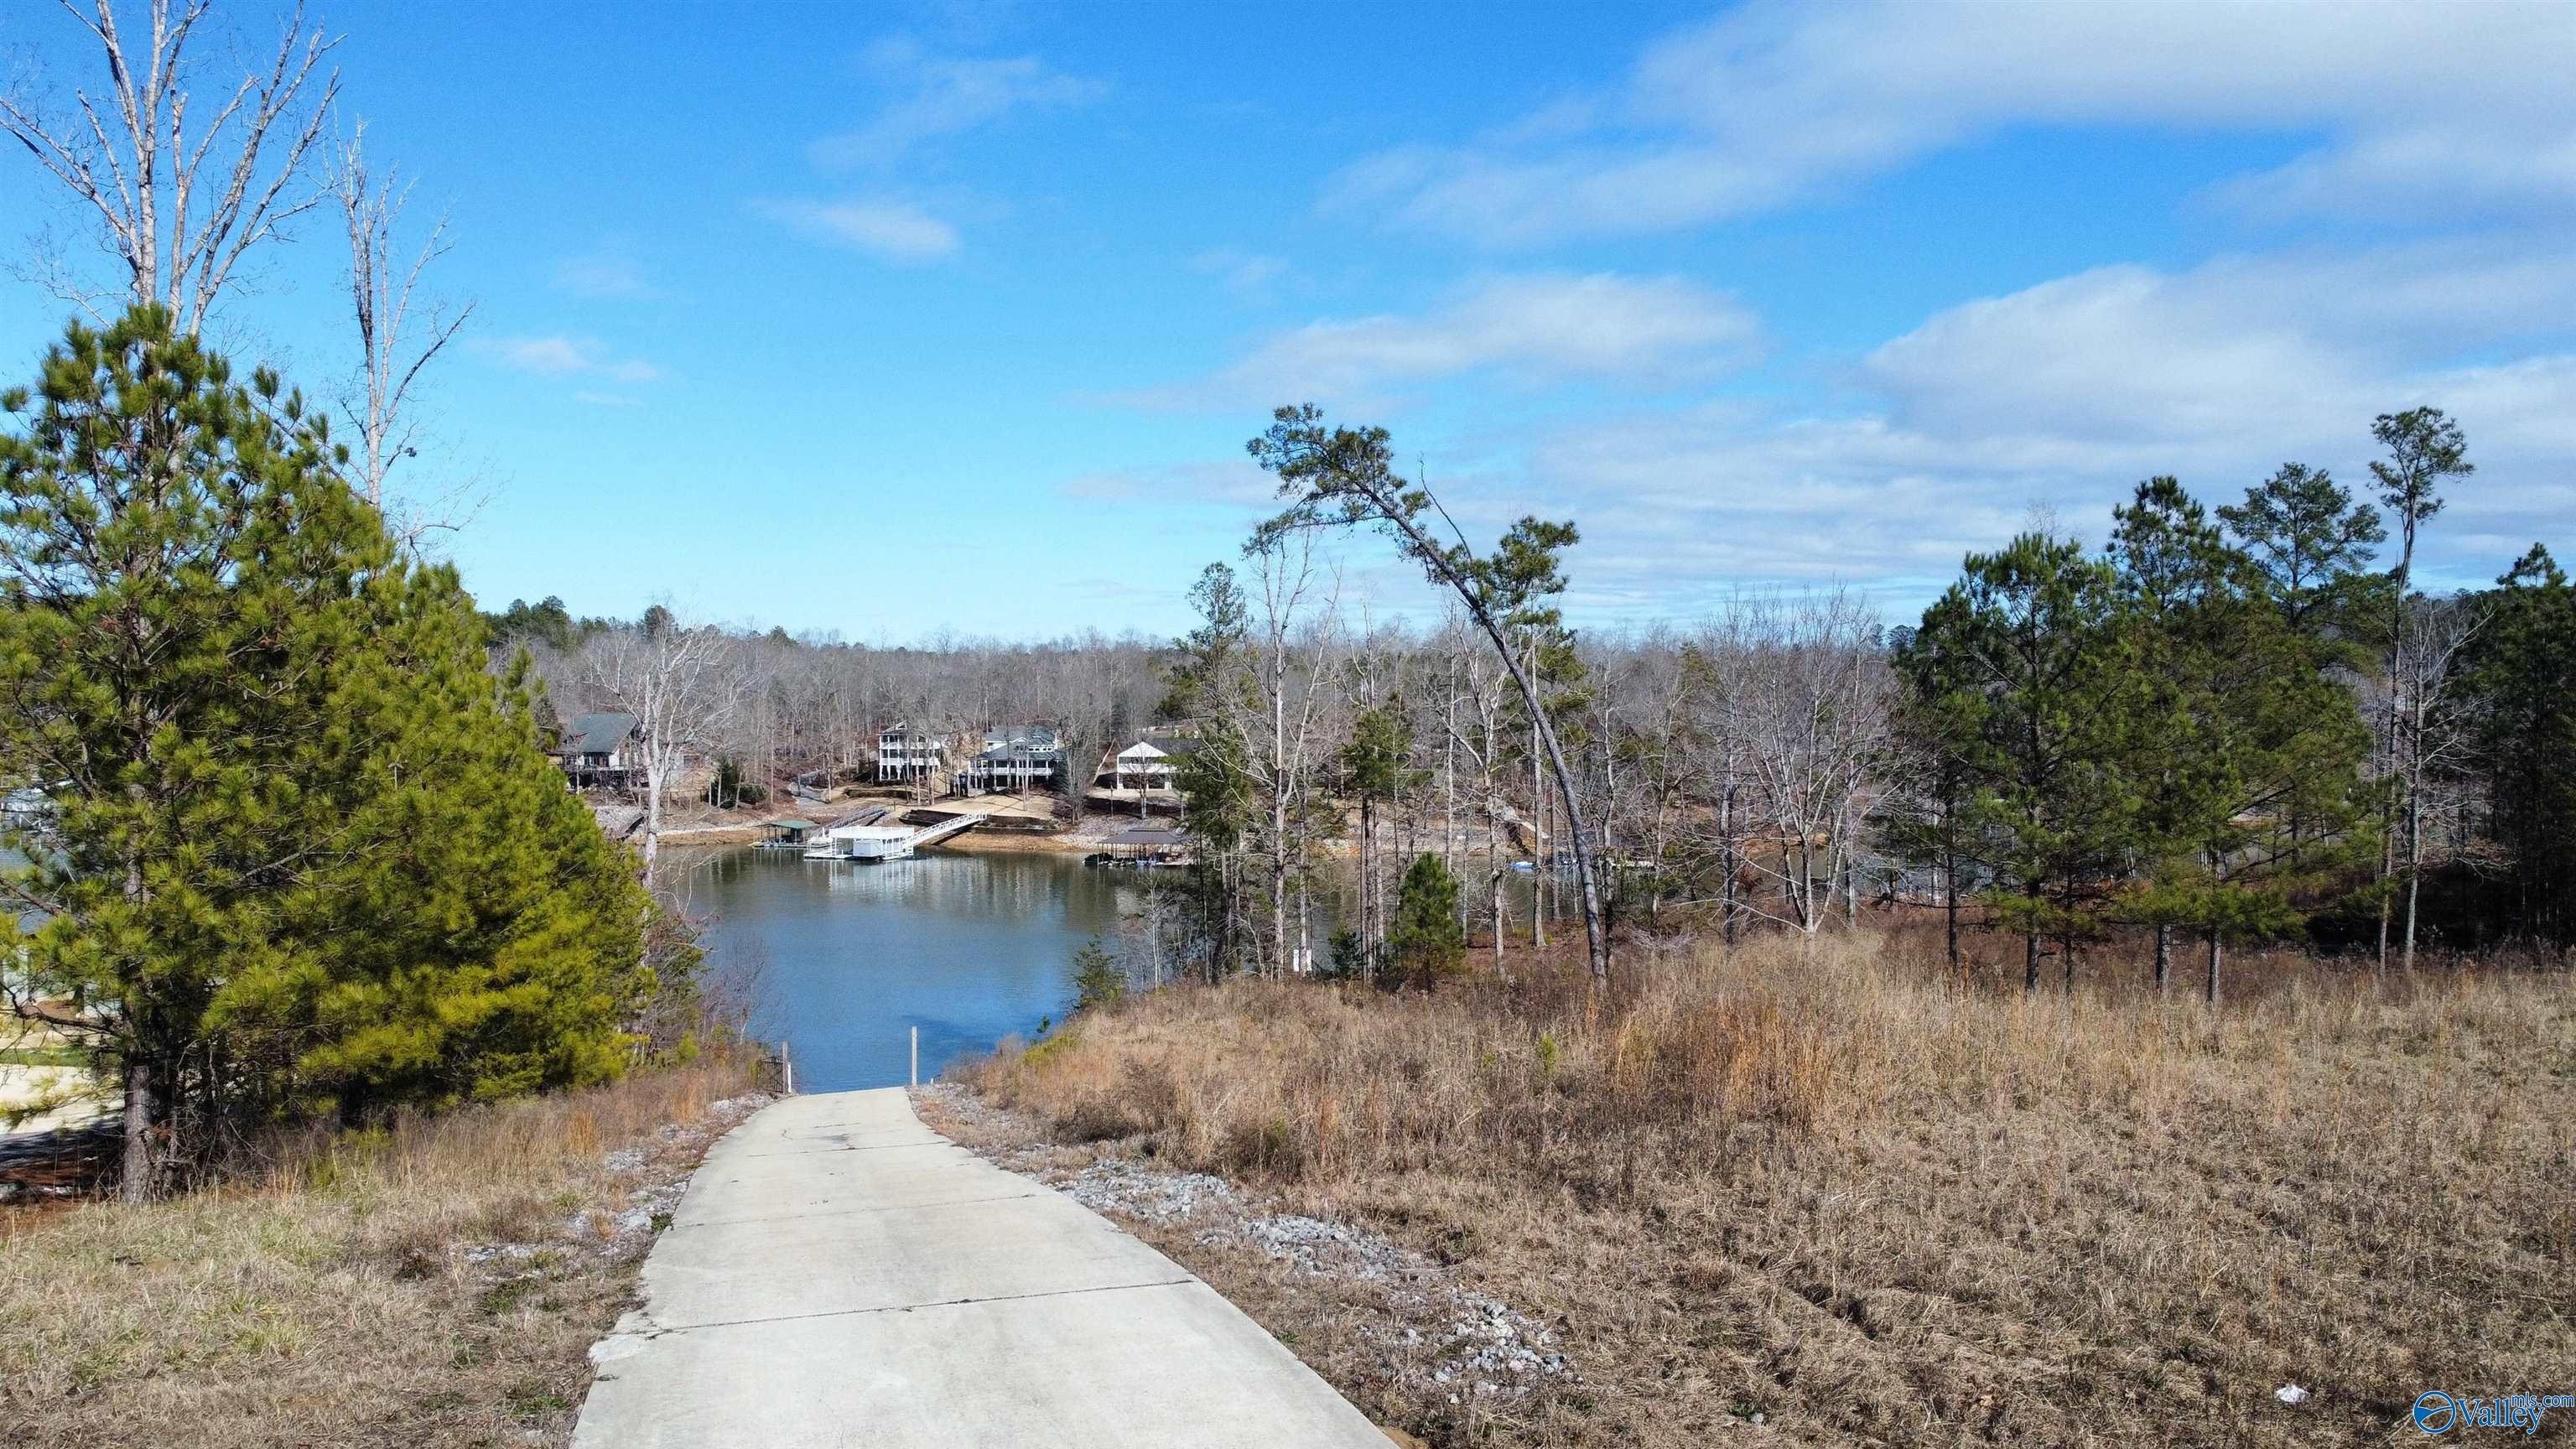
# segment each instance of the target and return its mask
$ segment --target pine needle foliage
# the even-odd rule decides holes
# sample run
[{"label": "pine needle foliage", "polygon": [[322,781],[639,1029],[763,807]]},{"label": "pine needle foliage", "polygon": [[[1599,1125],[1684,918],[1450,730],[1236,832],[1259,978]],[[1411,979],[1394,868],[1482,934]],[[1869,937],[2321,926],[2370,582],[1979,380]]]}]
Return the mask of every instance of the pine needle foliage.
[{"label": "pine needle foliage", "polygon": [[1459,916],[1459,883],[1437,854],[1423,853],[1406,869],[1387,946],[1395,969],[1407,981],[1427,983],[1462,970],[1468,943]]},{"label": "pine needle foliage", "polygon": [[2507,857],[2505,879],[2514,918],[2533,935],[2562,944],[2576,943],[2576,588],[2545,548],[2536,542],[2483,599],[2488,622],[2471,650],[2466,696],[2481,747],[2475,759],[2493,806],[2493,831]]},{"label": "pine needle foliage", "polygon": [[633,1053],[623,1027],[655,988],[639,949],[651,906],[623,852],[606,840],[540,751],[524,663],[496,678],[486,667],[487,630],[451,568],[407,561],[344,480],[325,419],[264,370],[242,385],[226,360],[146,306],[101,330],[74,324],[46,356],[39,385],[0,398],[15,421],[0,434],[0,755],[14,796],[6,830],[22,859],[0,881],[17,906],[27,977],[126,1092],[126,1192],[144,1196],[241,1127],[291,1114],[368,1115],[399,1104],[444,1105],[614,1077]]},{"label": "pine needle foliage", "polygon": [[1126,995],[1129,983],[1125,968],[1096,935],[1077,950],[1073,958],[1073,983],[1076,990],[1075,1011],[1085,1011],[1114,1004]]}]

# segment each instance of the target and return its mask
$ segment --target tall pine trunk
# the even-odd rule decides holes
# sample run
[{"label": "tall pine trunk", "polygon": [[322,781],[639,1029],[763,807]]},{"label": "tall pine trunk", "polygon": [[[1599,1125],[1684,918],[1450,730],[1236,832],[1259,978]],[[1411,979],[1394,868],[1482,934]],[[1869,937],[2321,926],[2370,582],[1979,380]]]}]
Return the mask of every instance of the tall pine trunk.
[{"label": "tall pine trunk", "polygon": [[[2418,520],[2410,506],[2401,516],[2401,556],[2393,577],[2387,681],[2390,694],[2385,727],[2389,779],[2408,793],[2408,806],[2412,804],[2410,750],[2402,738],[2403,715],[2398,690],[2405,671],[2404,620]],[[2377,951],[2377,965],[2383,971],[2388,963],[2393,901],[2394,839],[2400,802],[2393,797],[2383,807]]]},{"label": "tall pine trunk", "polygon": [[1359,903],[1359,935],[1369,973],[1374,977],[1377,955],[1376,924],[1373,920],[1374,888],[1372,849],[1374,834],[1372,797],[1364,792],[1361,797],[1361,825]]},{"label": "tall pine trunk", "polygon": [[1543,953],[1546,947],[1547,885],[1550,865],[1548,858],[1546,834],[1546,797],[1543,789],[1537,725],[1534,715],[1532,747],[1532,782],[1533,790],[1531,820],[1533,873],[1532,880],[1532,943],[1534,951]]},{"label": "tall pine trunk", "polygon": [[2421,865],[2421,785],[2418,779],[2410,785],[2407,815],[2406,897],[2400,970],[2411,972],[2414,962]]},{"label": "tall pine trunk", "polygon": [[[147,1038],[152,1015],[141,1001],[130,995],[124,1005],[126,1045],[120,1198],[130,1205],[148,1201],[155,1191],[151,1134],[158,1104],[153,1073],[153,1053]],[[128,850],[122,892],[129,905],[141,905],[149,895],[139,855]],[[128,791],[139,798],[142,787],[134,785]]]},{"label": "tall pine trunk", "polygon": [[1961,968],[1959,897],[1957,882],[1957,863],[1955,853],[1944,857],[1943,871],[1947,961],[1953,974],[1958,974]]},{"label": "tall pine trunk", "polygon": [[155,1170],[151,1142],[151,1134],[159,1097],[154,1084],[154,1072],[147,1052],[137,1049],[127,1058],[125,1074],[120,1199],[127,1204],[142,1204],[153,1197]]},{"label": "tall pine trunk", "polygon": [[[2035,995],[2039,984],[2041,951],[2040,947],[2041,933],[2034,923],[2026,932],[2025,953],[2025,996]],[[2037,916],[2037,906],[2042,894],[2038,885],[2035,881],[2025,889],[2026,900],[2030,901],[2034,922]]]},{"label": "tall pine trunk", "polygon": [[1720,799],[1721,870],[1721,918],[1724,943],[1730,953],[1736,945],[1738,935],[1737,902],[1737,878],[1739,866],[1736,853],[1735,814],[1734,741],[1730,735],[1725,747],[1725,780]]},{"label": "tall pine trunk", "polygon": [[2411,972],[2414,961],[2422,849],[2421,833],[2422,815],[2424,707],[2420,687],[2410,689],[2411,702],[2408,736],[2405,813],[2406,835],[2405,857],[2406,893],[2401,969]]},{"label": "tall pine trunk", "polygon": [[2380,900],[2378,905],[2376,967],[2384,971],[2388,963],[2392,913],[2392,881],[2394,869],[2394,797],[2382,811],[2382,846],[2379,872]]},{"label": "tall pine trunk", "polygon": [[1285,675],[1284,652],[1274,625],[1271,679],[1272,713],[1270,790],[1271,796],[1272,912],[1272,962],[1274,973],[1283,978],[1290,973],[1287,937],[1287,891],[1289,864],[1286,811],[1288,790],[1284,716]]}]

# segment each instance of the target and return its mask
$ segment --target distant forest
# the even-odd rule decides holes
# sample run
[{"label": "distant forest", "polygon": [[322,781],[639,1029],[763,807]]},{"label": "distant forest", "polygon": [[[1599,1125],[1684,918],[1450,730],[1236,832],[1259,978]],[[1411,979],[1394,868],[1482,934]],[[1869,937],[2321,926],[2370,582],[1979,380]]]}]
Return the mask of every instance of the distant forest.
[{"label": "distant forest", "polygon": [[[1687,908],[1729,935],[1762,926],[1813,934],[1874,905],[1940,914],[1952,931],[2001,928],[2020,938],[2027,986],[2119,940],[2140,941],[2160,985],[2180,973],[2214,995],[2228,945],[2289,939],[2402,964],[2419,954],[2576,935],[2576,595],[2544,547],[2500,564],[2495,587],[2451,594],[2419,587],[2414,554],[2448,480],[2469,472],[2465,438],[2437,409],[2381,417],[2371,502],[2322,472],[2293,463],[2213,510],[2167,477],[2140,484],[2098,550],[2040,530],[1966,562],[1960,579],[1920,619],[1892,628],[1852,590],[1748,590],[1708,618],[1625,630],[1574,630],[1554,612],[1557,577],[1514,616],[1520,659],[1542,686],[1615,918],[1644,926]],[[496,652],[528,649],[559,710],[632,700],[614,657],[653,639],[699,642],[681,734],[755,777],[855,769],[872,755],[875,730],[896,720],[1059,727],[1075,772],[1150,724],[1187,717],[1215,744],[1192,764],[1190,824],[1212,847],[1192,939],[1210,969],[1276,971],[1301,960],[1303,880],[1326,857],[1360,856],[1363,952],[1382,948],[1391,883],[1424,852],[1469,880],[1457,910],[1471,929],[1540,935],[1572,911],[1568,830],[1519,691],[1458,609],[1434,627],[1359,626],[1341,600],[1335,559],[1312,532],[1268,532],[1198,581],[1199,626],[1178,640],[1090,634],[1039,643],[952,639],[893,649],[693,624],[657,610],[636,621],[573,617],[556,598],[487,615]],[[1501,883],[1514,859],[1542,862],[1536,920],[1512,920]]]}]

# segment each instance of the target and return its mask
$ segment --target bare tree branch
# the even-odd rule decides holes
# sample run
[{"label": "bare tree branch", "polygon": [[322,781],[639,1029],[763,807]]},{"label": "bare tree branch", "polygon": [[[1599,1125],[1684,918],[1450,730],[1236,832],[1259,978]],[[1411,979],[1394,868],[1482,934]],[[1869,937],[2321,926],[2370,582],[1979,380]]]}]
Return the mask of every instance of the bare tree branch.
[{"label": "bare tree branch", "polygon": [[350,247],[350,292],[359,344],[359,376],[342,406],[357,436],[358,487],[406,547],[416,547],[424,533],[461,527],[472,506],[451,495],[429,511],[397,510],[387,481],[404,460],[417,456],[417,420],[410,406],[414,389],[424,371],[461,331],[475,310],[473,301],[454,306],[425,301],[415,317],[419,285],[430,264],[452,249],[445,216],[438,218],[408,262],[400,261],[399,226],[413,186],[394,172],[374,176],[364,156],[364,123],[335,150],[325,186],[343,214]]},{"label": "bare tree branch", "polygon": [[[110,251],[125,272],[127,300],[166,306],[180,330],[197,332],[228,286],[243,256],[321,200],[320,194],[288,195],[309,162],[339,81],[336,69],[314,80],[336,40],[304,27],[302,6],[295,8],[267,68],[244,75],[190,145],[187,45],[209,1],[148,0],[149,46],[139,83],[128,33],[118,23],[115,0],[97,0],[88,14],[66,0],[63,6],[101,47],[115,126],[87,90],[74,90],[77,124],[50,121],[30,98],[0,95],[0,127],[101,221]],[[48,266],[39,270],[63,299],[94,311],[95,296]],[[200,218],[191,209],[207,189],[215,199]]]}]

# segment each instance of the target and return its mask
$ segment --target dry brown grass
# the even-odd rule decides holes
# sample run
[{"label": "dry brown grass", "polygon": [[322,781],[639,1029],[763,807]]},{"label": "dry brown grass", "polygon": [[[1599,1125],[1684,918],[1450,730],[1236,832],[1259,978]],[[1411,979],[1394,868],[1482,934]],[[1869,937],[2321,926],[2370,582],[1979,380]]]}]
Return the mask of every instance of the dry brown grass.
[{"label": "dry brown grass", "polygon": [[[712,1103],[750,1090],[747,1065],[705,1059],[688,1067],[640,1074],[601,1089],[401,1122],[386,1131],[286,1143],[266,1166],[227,1187],[141,1208],[100,1201],[0,1216],[0,1444],[201,1446],[474,1445],[564,1442],[590,1377],[586,1348],[612,1324],[630,1292],[638,1235],[617,1238],[612,1219],[638,1185],[688,1169],[706,1142],[691,1130]],[[608,1171],[605,1152],[640,1146],[647,1162],[640,1172]],[[520,1246],[476,1262],[477,1248]]]},{"label": "dry brown grass", "polygon": [[[1455,1262],[1475,1285],[1560,1327],[1583,1378],[1516,1403],[1459,1405],[1375,1374],[1322,1286],[1300,1298],[1266,1287],[1251,1308],[1373,1413],[1442,1442],[1692,1445],[1752,1418],[1801,1443],[2276,1444],[2418,1438],[2404,1411],[2420,1390],[2561,1392],[2576,1355],[2576,1005],[2566,973],[2337,976],[2288,959],[2238,962],[2247,1000],[2214,1020],[2195,1005],[2094,990],[2033,1000],[1945,980],[1913,953],[1862,938],[1674,952],[1637,965],[1616,998],[1596,1012],[1567,977],[1406,997],[1293,983],[1168,990],[1081,1019],[1065,1037],[967,1070],[969,1084],[1077,1139],[1126,1139],[1125,1149],[1250,1180]],[[2292,1382],[2316,1394],[2295,1410],[2273,1396]]]}]

